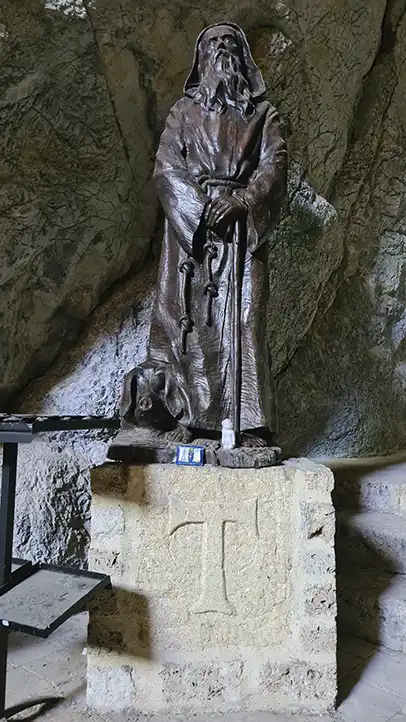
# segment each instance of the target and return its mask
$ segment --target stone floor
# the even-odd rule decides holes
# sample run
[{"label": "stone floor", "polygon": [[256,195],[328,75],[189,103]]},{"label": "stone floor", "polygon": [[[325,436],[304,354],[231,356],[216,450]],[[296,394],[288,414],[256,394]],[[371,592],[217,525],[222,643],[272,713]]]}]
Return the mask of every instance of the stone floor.
[{"label": "stone floor", "polygon": [[[44,712],[36,708],[16,716],[12,720],[37,720],[47,722],[107,722],[104,718],[85,709],[85,679],[86,659],[84,650],[86,634],[86,614],[81,614],[66,622],[49,640],[41,640],[14,634],[10,635],[8,689],[7,706],[11,707],[23,701],[49,696],[63,698],[55,707]],[[376,650],[371,644],[349,636],[341,641],[338,661],[339,667],[341,706],[334,718],[336,722],[406,722],[406,655],[386,650]],[[226,722],[312,722],[333,722],[329,717],[306,718],[299,716],[283,716],[263,713],[250,717],[244,714],[228,716]],[[176,722],[208,722],[215,718],[203,717],[186,719],[176,718]],[[123,717],[113,719],[109,717],[108,722],[127,722]],[[130,722],[136,722],[133,715]],[[173,722],[166,718],[163,722]]]}]

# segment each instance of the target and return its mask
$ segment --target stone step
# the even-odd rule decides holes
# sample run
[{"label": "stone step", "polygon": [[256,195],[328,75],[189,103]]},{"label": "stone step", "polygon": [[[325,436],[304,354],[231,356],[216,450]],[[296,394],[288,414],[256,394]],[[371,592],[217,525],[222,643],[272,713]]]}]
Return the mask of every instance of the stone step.
[{"label": "stone step", "polygon": [[350,511],[337,511],[337,529],[336,546],[338,563],[342,566],[347,562],[374,569],[383,569],[392,573],[397,572],[406,574],[406,517],[391,514],[367,511],[355,514]]},{"label": "stone step", "polygon": [[358,511],[374,511],[404,515],[406,518],[406,462],[388,463],[380,459],[373,462],[372,460],[357,464],[343,461],[339,464],[331,464],[335,479],[334,502],[337,509],[352,509]]},{"label": "stone step", "polygon": [[375,570],[368,570],[353,566],[340,571],[337,580],[338,608],[338,623],[340,628],[363,638],[397,651],[406,652],[406,576],[398,574],[393,575]]}]

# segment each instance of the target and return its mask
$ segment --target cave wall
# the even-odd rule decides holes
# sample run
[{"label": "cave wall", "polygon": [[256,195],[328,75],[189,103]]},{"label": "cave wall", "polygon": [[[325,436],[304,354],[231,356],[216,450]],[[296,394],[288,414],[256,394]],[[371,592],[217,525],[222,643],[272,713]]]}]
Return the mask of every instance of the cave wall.
[{"label": "cave wall", "polygon": [[[143,357],[159,252],[160,218],[151,178],[155,150],[169,106],[178,98],[191,63],[195,37],[206,24],[228,19],[244,27],[267,84],[269,98],[279,110],[290,161],[288,194],[281,223],[269,239],[270,285],[267,332],[279,409],[280,440],[288,455],[352,456],[385,453],[404,447],[406,358],[406,257],[404,252],[406,225],[405,71],[406,25],[404,0],[311,0],[211,2],[200,8],[190,1],[137,3],[133,0],[0,0],[0,250],[0,399],[2,408],[45,413],[112,413],[117,407],[123,374]],[[85,560],[88,529],[88,466],[104,460],[107,440],[101,433],[93,437],[57,435],[39,439],[21,455],[17,545],[20,553],[42,555],[45,542],[52,545],[48,557],[72,562]],[[38,512],[46,521],[36,533],[33,521]]]}]

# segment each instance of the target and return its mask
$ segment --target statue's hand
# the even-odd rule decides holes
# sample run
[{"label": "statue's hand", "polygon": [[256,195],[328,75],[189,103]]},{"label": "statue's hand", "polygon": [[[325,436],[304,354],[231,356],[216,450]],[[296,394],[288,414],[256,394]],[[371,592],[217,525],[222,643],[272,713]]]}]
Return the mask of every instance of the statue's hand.
[{"label": "statue's hand", "polygon": [[245,204],[240,198],[231,196],[214,199],[208,207],[206,214],[206,222],[208,227],[217,233],[220,237],[225,237],[230,226],[237,221],[245,217],[247,212],[247,208]]}]

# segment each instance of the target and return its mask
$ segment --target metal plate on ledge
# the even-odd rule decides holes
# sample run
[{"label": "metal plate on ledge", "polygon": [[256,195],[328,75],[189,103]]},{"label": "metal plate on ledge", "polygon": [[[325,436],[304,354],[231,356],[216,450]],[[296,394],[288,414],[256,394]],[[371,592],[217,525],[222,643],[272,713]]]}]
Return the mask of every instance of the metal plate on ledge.
[{"label": "metal plate on ledge", "polygon": [[68,618],[80,610],[103,589],[110,586],[110,576],[62,567],[41,564],[37,567],[33,567],[33,573],[11,589],[0,596],[0,625],[15,631],[19,631],[32,635],[46,638]]}]

